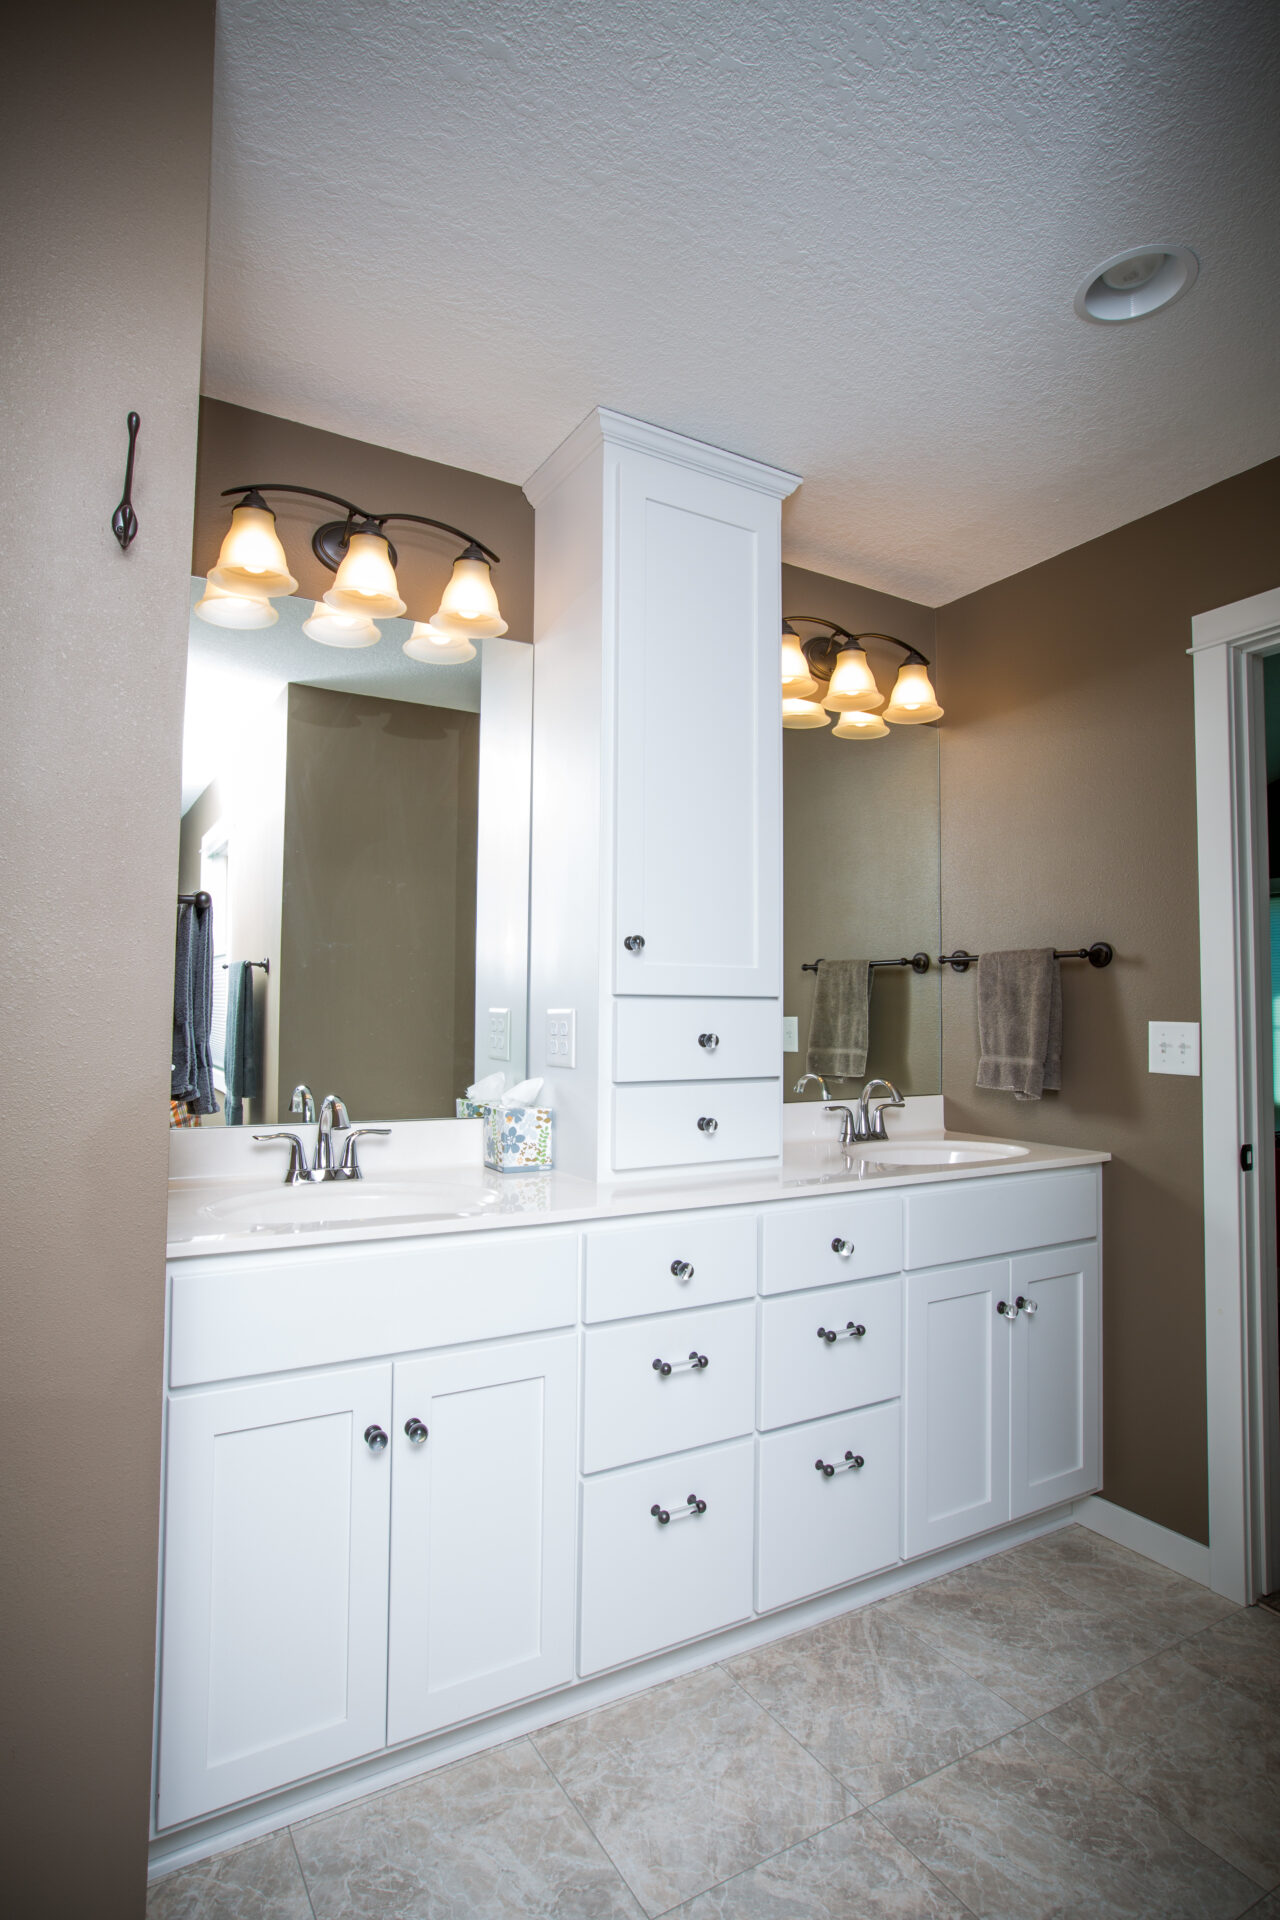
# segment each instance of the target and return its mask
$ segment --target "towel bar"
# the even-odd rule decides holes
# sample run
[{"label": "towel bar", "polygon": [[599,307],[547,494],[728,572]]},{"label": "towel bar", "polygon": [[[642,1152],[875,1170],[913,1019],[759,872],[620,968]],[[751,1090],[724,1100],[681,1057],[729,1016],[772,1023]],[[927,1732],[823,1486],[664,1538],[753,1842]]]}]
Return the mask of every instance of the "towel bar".
[{"label": "towel bar", "polygon": [[[252,968],[257,967],[261,969],[269,976],[270,972],[270,962],[268,957],[260,961],[250,961],[246,963]],[[231,963],[223,963],[222,970],[228,970]]]},{"label": "towel bar", "polygon": [[[871,969],[893,967],[910,967],[915,974],[923,974],[929,972],[931,963],[929,955],[923,952],[918,952],[911,956],[893,960],[870,961]],[[824,960],[820,959],[812,963],[802,963],[801,971],[816,973]]]},{"label": "towel bar", "polygon": [[[1094,969],[1106,968],[1115,956],[1111,944],[1104,942],[1095,942],[1091,946],[1070,950],[1054,950],[1054,958],[1059,961],[1069,958],[1086,959]],[[963,973],[981,957],[959,949],[952,953],[939,955],[939,965],[950,965],[955,972]]]}]

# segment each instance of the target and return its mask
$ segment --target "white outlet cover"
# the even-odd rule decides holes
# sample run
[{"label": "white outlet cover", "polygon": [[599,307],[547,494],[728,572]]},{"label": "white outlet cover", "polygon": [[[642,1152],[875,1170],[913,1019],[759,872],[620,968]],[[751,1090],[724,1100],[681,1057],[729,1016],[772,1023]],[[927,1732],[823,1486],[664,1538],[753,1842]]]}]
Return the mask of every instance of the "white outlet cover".
[{"label": "white outlet cover", "polygon": [[574,1067],[576,1063],[576,1011],[571,1008],[546,1009],[545,1059],[548,1066],[564,1069]]},{"label": "white outlet cover", "polygon": [[489,1007],[488,1012],[488,1023],[489,1039],[488,1056],[490,1060],[510,1061],[510,1009],[498,1008]]},{"label": "white outlet cover", "polygon": [[782,1046],[784,1053],[795,1053],[799,1051],[798,1032],[798,1016],[784,1016],[782,1022]]},{"label": "white outlet cover", "polygon": [[1196,1077],[1200,1072],[1200,1028],[1198,1023],[1151,1021],[1149,1025],[1149,1072]]}]

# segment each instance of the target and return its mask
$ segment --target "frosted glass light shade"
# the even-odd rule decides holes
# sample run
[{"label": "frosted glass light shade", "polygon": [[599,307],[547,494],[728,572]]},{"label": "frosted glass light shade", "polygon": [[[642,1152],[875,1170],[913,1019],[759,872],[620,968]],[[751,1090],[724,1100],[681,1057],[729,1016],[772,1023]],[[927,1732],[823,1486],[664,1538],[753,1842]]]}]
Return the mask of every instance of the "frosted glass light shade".
[{"label": "frosted glass light shade", "polygon": [[871,740],[886,737],[890,731],[880,713],[852,710],[840,713],[833,731],[833,738],[855,740]]},{"label": "frosted glass light shade", "polygon": [[296,593],[298,582],[289,574],[287,559],[275,530],[275,517],[269,508],[241,504],[233,509],[231,526],[222,544],[217,564],[208,577],[212,584],[228,593],[255,594],[273,597]]},{"label": "frosted glass light shade", "polygon": [[864,649],[860,646],[848,646],[840,650],[827,690],[820,695],[822,705],[829,710],[837,712],[871,711],[884,706],[884,698],[875,681]]},{"label": "frosted glass light shade", "polygon": [[884,711],[884,717],[889,723],[904,724],[925,724],[943,718],[943,710],[937,702],[936,695],[929,677],[927,664],[923,661],[907,661],[901,667],[888,705]]},{"label": "frosted glass light shade", "polygon": [[488,563],[478,549],[470,546],[455,562],[440,605],[428,624],[438,633],[465,639],[497,637],[507,633],[507,624],[502,618]]},{"label": "frosted glass light shade", "polygon": [[785,621],[782,628],[781,678],[783,695],[805,699],[811,698],[818,690],[818,682],[812,674],[798,636]]},{"label": "frosted glass light shade", "polygon": [[206,582],[204,594],[194,607],[194,612],[201,620],[218,627],[236,630],[251,630],[269,627],[278,621],[279,613],[264,594],[241,594],[228,592],[210,581]]},{"label": "frosted glass light shade", "polygon": [[364,648],[377,643],[381,637],[380,630],[367,615],[342,612],[322,602],[314,603],[313,613],[303,624],[302,631],[314,640],[326,645],[345,648]]},{"label": "frosted glass light shade", "polygon": [[437,631],[430,623],[415,622],[409,639],[403,643],[402,650],[412,659],[431,665],[451,665],[464,663],[474,658],[477,650],[472,641]]},{"label": "frosted glass light shade", "polygon": [[784,728],[799,730],[826,727],[830,724],[829,717],[821,705],[816,702],[795,696],[784,696],[782,703],[782,724]]},{"label": "frosted glass light shade", "polygon": [[349,538],[346,553],[338,569],[333,586],[323,596],[326,605],[338,612],[363,615],[369,618],[400,617],[407,611],[399,595],[387,539],[381,533],[353,532]]}]

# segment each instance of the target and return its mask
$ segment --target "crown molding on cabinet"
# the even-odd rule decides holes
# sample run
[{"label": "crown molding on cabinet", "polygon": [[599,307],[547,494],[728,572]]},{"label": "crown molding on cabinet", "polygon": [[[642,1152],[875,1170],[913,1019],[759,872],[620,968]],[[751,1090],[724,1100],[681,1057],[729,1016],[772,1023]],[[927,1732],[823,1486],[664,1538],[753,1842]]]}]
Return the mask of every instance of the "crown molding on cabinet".
[{"label": "crown molding on cabinet", "polygon": [[604,443],[652,455],[708,475],[733,481],[780,500],[788,497],[802,482],[799,476],[600,406],[594,409],[528,479],[522,489],[535,509],[581,462]]}]

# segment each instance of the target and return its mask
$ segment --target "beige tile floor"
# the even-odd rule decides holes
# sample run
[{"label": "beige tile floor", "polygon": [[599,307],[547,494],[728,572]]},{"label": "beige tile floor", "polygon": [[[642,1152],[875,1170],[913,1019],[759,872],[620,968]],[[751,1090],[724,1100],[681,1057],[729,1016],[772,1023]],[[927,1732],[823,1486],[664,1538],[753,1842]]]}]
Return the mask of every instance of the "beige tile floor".
[{"label": "beige tile floor", "polygon": [[1074,1526],[756,1651],[580,1716],[165,1877],[151,1886],[147,1920],[656,1920],[1055,1920],[1280,1920],[1280,1613],[1238,1609],[1147,1560]]}]

